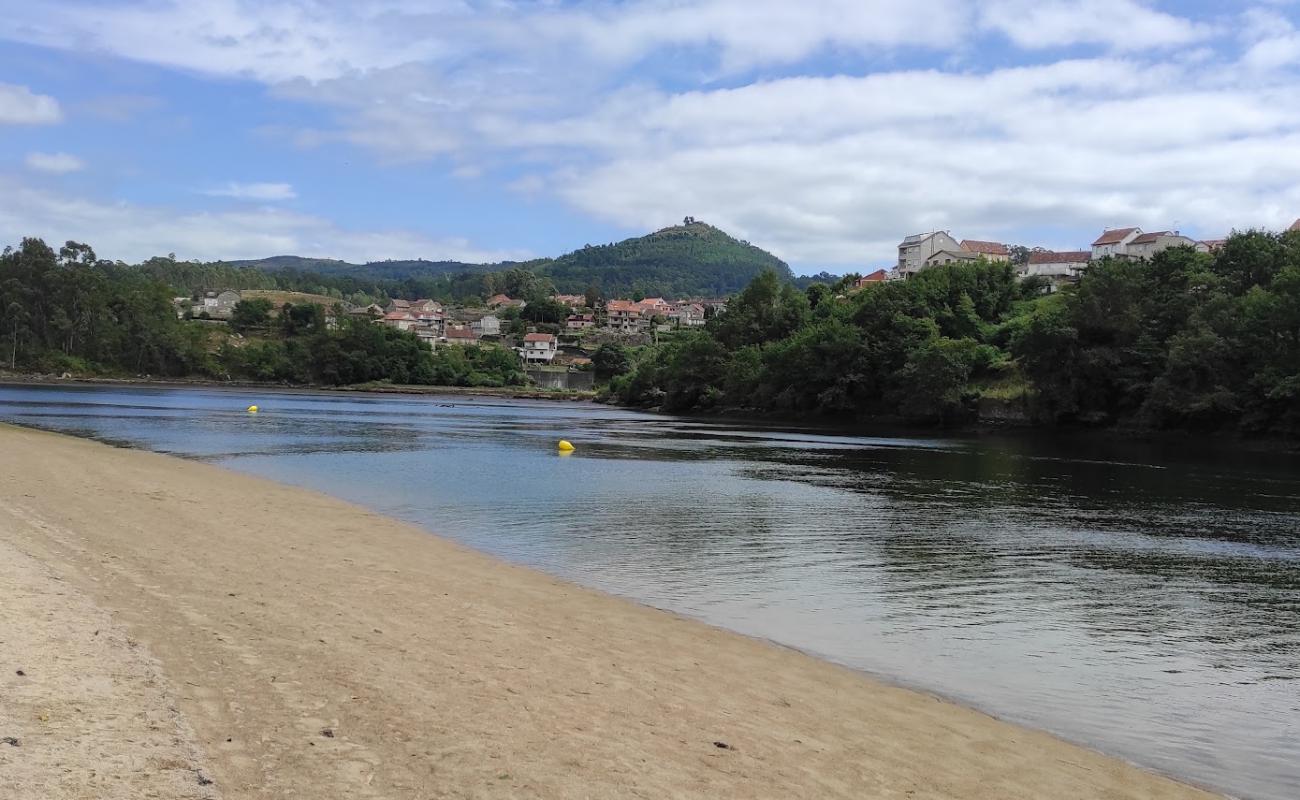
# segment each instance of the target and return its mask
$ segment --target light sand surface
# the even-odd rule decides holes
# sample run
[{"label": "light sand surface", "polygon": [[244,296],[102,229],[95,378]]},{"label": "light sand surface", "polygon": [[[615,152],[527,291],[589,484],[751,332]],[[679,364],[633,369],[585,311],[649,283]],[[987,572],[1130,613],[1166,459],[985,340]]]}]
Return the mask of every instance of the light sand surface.
[{"label": "light sand surface", "polygon": [[[0,543],[33,559],[0,573],[6,600],[16,586],[25,598],[2,617],[0,721],[23,736],[21,748],[0,746],[0,788],[18,784],[17,797],[98,797],[91,771],[102,757],[121,771],[211,775],[224,798],[998,798],[1207,798],[1211,795],[1056,739],[917,692],[896,688],[795,652],[594,592],[466,550],[413,527],[324,496],[202,464],[0,425]],[[61,722],[63,734],[44,733],[37,712],[81,682],[72,672],[92,676],[97,687],[80,710],[94,718]],[[35,651],[48,693],[13,689],[12,660]],[[85,644],[87,628],[127,632],[140,647],[102,646]],[[169,731],[176,761],[150,761],[168,748],[138,724]],[[61,768],[67,794],[43,794],[37,784]],[[159,712],[174,701],[182,718]],[[202,752],[187,749],[190,727]]]}]

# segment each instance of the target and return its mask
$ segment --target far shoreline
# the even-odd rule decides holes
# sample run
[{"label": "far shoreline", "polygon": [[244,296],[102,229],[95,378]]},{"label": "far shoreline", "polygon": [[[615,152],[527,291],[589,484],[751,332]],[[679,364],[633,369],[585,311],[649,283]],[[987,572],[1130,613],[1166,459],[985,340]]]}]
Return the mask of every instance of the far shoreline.
[{"label": "far shoreline", "polygon": [[18,374],[0,370],[0,386],[187,388],[286,394],[440,397],[506,401],[519,400],[597,406],[694,421],[732,424],[742,427],[807,431],[838,436],[942,438],[969,440],[1001,436],[1016,438],[1044,436],[1059,440],[1185,448],[1210,453],[1226,449],[1288,455],[1300,454],[1300,442],[1273,437],[1253,436],[1230,430],[1203,433],[1181,430],[1157,430],[1127,426],[1092,427],[1044,425],[1025,420],[981,419],[961,425],[945,426],[919,424],[894,416],[879,416],[868,419],[836,417],[800,417],[727,408],[712,411],[666,412],[658,407],[645,407],[600,401],[596,391],[538,389],[533,387],[469,387],[371,383],[344,386],[300,385],[239,380],[222,381],[212,379],[81,377],[64,378],[49,374]]}]

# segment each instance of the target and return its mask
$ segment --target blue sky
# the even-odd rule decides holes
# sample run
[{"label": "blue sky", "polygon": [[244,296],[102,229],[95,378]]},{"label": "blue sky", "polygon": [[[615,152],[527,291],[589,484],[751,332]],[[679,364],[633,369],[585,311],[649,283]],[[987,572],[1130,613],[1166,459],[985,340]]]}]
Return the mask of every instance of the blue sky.
[{"label": "blue sky", "polygon": [[949,228],[956,236],[1065,249],[1084,247],[1105,226],[1176,228],[1205,239],[1248,227],[1282,228],[1300,215],[1300,2],[1288,0],[1225,3],[1134,0],[625,0],[618,2],[427,0],[250,2],[245,0],[0,2],[0,240],[10,244],[27,235],[88,241],[105,257],[135,260],[170,251],[185,259],[245,258],[285,253],[346,258],[520,259],[637,235],[693,215],[776,253],[801,271],[861,271],[890,262],[898,239],[912,232]]}]

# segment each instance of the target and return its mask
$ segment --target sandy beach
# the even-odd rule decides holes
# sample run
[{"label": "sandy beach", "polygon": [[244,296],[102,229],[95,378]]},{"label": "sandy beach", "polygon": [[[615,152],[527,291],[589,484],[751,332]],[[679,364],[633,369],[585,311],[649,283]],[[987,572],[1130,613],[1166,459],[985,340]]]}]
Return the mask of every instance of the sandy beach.
[{"label": "sandy beach", "polygon": [[328,497],[194,462],[0,424],[0,796],[22,800],[65,798],[960,798],[964,800],[1034,798],[1208,798],[1216,796],[1035,731],[791,651],[588,590],[486,557],[402,523]]}]

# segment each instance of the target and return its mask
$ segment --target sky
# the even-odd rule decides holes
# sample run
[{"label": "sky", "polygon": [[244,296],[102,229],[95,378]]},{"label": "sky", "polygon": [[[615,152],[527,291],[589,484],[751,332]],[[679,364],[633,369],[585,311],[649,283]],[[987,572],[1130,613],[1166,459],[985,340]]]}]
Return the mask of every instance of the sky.
[{"label": "sky", "polygon": [[161,254],[206,261],[290,254],[361,261],[404,258],[492,261],[550,255],[646,233],[693,216],[787,259],[798,273],[864,271],[891,263],[903,236],[926,231],[1054,249],[1084,249],[1103,228],[1132,225],[1216,239],[1235,229],[1286,227],[1300,215],[1300,0],[798,0],[288,0],[0,0],[0,243],[15,244],[24,236],[89,242],[102,257],[134,261]]}]

